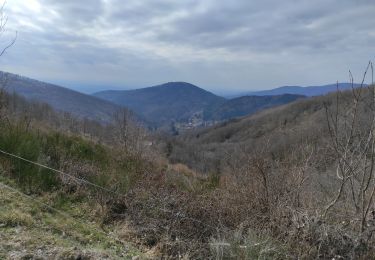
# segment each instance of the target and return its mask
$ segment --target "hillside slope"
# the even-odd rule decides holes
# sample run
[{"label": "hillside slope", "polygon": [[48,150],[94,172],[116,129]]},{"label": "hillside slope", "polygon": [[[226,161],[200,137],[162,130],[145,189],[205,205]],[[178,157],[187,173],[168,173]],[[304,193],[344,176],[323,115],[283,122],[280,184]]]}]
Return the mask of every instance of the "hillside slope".
[{"label": "hillside slope", "polygon": [[206,116],[212,120],[219,121],[226,120],[238,117],[249,115],[261,110],[277,106],[282,105],[304,98],[305,96],[300,95],[284,94],[285,95],[269,96],[245,96],[237,98],[231,99],[222,104],[211,111],[207,111]]},{"label": "hillside slope", "polygon": [[[329,136],[324,104],[328,104],[332,108],[336,98],[336,94],[332,93],[325,96],[313,97],[308,99],[304,99],[288,104],[260,111],[255,114],[226,122],[207,128],[194,131],[183,135],[177,138],[174,144],[170,158],[175,163],[183,163],[201,172],[211,172],[220,168],[220,171],[227,171],[228,165],[232,164],[234,160],[239,160],[239,154],[253,151],[265,149],[265,144],[269,145],[268,150],[275,155],[280,153],[280,156],[285,157],[287,153],[293,152],[293,147],[299,145],[300,141],[310,142],[316,142],[318,146],[329,141]],[[343,111],[350,103],[351,91],[342,92],[341,102],[340,106]],[[238,158],[234,158],[236,154]],[[244,148],[246,152],[242,151]]]},{"label": "hillside slope", "polygon": [[120,107],[116,105],[98,98],[75,91],[66,88],[20,76],[18,75],[4,72],[0,72],[0,77],[2,80],[5,89],[9,94],[14,92],[30,100],[33,100],[49,104],[56,110],[68,112],[74,115],[82,118],[86,118],[103,122],[109,122],[111,119],[114,113],[120,109]]}]

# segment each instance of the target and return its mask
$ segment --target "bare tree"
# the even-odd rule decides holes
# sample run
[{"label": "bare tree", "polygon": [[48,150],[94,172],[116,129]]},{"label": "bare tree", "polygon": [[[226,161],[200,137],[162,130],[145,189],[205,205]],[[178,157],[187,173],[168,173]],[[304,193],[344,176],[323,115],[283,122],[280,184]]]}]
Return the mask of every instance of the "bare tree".
[{"label": "bare tree", "polygon": [[[0,78],[0,121],[1,123],[3,119],[4,121],[6,104],[5,97],[5,90],[7,79],[7,78],[5,73],[1,73]],[[1,38],[4,34],[6,30],[5,30],[8,19],[4,11],[6,1],[4,1],[0,8],[0,36]],[[0,50],[0,57],[3,56],[8,49],[15,44],[17,37],[17,31],[16,34],[14,38],[4,47]]]},{"label": "bare tree", "polygon": [[145,131],[139,124],[135,118],[133,113],[127,109],[120,109],[114,116],[114,125],[115,141],[118,146],[124,151],[121,152],[127,153],[141,157],[144,152],[147,145],[146,135]]},{"label": "bare tree", "polygon": [[[332,106],[325,105],[326,117],[331,143],[336,159],[336,174],[338,182],[338,186],[333,198],[325,208],[323,214],[324,218],[340,201],[349,204],[353,211],[355,227],[362,235],[366,231],[371,232],[375,231],[375,227],[370,224],[371,214],[374,209],[375,183],[375,89],[373,85],[373,65],[370,60],[363,77],[362,82],[359,88],[355,88],[352,74],[350,73],[352,87],[350,100],[345,100],[339,89],[337,91],[335,104]],[[367,88],[364,83],[367,75],[371,71],[372,79],[372,85]]]}]

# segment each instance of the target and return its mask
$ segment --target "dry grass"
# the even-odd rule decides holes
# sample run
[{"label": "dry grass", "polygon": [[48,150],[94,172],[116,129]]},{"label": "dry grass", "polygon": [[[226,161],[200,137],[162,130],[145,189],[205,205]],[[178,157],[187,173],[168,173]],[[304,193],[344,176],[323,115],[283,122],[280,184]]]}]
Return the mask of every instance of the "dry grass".
[{"label": "dry grass", "polygon": [[[121,147],[109,146],[93,160],[85,160],[87,156],[92,156],[102,149],[93,142],[89,144],[78,138],[71,142],[81,149],[74,150],[79,156],[86,155],[85,159],[66,156],[59,162],[61,167],[78,177],[91,178],[100,185],[113,188],[124,196],[102,193],[63,179],[58,191],[67,194],[65,205],[53,196],[45,196],[48,202],[54,202],[55,206],[65,209],[66,205],[81,205],[71,200],[76,194],[87,195],[86,212],[70,211],[78,216],[87,216],[90,208],[102,216],[101,225],[109,227],[115,226],[118,235],[124,239],[133,241],[153,257],[176,259],[180,258],[203,259],[294,259],[371,258],[375,257],[374,216],[363,212],[364,207],[356,207],[352,194],[366,194],[361,199],[366,202],[373,200],[359,184],[363,178],[348,174],[353,184],[348,184],[332,207],[326,210],[336,196],[342,183],[338,177],[336,170],[341,160],[332,141],[327,123],[325,107],[332,110],[340,107],[340,117],[345,122],[352,112],[353,97],[351,92],[341,93],[339,104],[334,94],[302,101],[262,112],[256,115],[185,135],[169,141],[171,145],[164,145],[170,157],[171,165],[159,156],[150,157],[137,152],[129,154],[126,146],[133,145],[126,140],[127,129],[118,134],[122,141]],[[358,126],[355,133],[359,139],[369,132],[370,113],[366,105],[371,98],[371,92],[366,90],[358,111]],[[31,226],[36,223],[26,221],[27,217],[9,211],[7,217],[13,225]],[[84,229],[77,227],[65,233],[81,242],[91,242]],[[373,157],[370,153],[364,155],[367,161],[362,164],[367,176],[374,176],[369,163]],[[64,229],[64,225],[48,217],[48,224],[58,229]],[[349,142],[346,155],[355,150],[355,142]],[[370,177],[369,192],[375,185],[375,180]],[[7,164],[6,168],[11,171],[14,164]],[[340,137],[345,141],[346,131]],[[97,218],[96,214],[91,214],[91,218]],[[104,239],[98,235],[97,241]],[[355,161],[357,156],[349,159]],[[124,121],[121,127],[126,128]]]}]

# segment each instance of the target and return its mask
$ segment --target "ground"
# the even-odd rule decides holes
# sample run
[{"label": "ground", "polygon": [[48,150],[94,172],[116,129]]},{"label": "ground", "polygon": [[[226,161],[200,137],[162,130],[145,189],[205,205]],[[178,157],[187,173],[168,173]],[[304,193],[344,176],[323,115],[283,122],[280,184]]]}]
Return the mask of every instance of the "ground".
[{"label": "ground", "polygon": [[90,218],[90,209],[85,203],[68,201],[70,202],[64,204],[61,198],[57,199],[51,199],[51,195],[39,196],[35,199],[42,202],[49,202],[53,201],[53,205],[59,204],[58,211],[52,209],[13,190],[9,190],[4,186],[0,185],[0,259],[117,259],[143,259],[142,254],[129,244],[115,237],[115,233],[111,231],[109,227],[103,228],[95,221]]}]

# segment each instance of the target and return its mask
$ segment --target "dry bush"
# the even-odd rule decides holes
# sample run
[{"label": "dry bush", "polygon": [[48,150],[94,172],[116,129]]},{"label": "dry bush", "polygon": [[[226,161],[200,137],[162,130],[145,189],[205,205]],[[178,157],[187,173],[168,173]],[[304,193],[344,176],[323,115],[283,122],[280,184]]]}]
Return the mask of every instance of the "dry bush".
[{"label": "dry bush", "polygon": [[[215,206],[207,208],[215,217],[202,216],[221,229],[221,236],[212,233],[213,237],[232,246],[234,238],[224,236],[225,231],[232,231],[242,225],[243,229],[239,244],[244,243],[247,232],[254,232],[258,235],[272,238],[285,246],[288,257],[311,258],[344,258],[373,257],[375,250],[373,238],[375,213],[373,197],[375,193],[374,166],[374,122],[375,110],[374,87],[363,87],[352,91],[340,92],[293,103],[282,108],[272,109],[238,121],[185,135],[172,142],[173,148],[169,156],[174,163],[183,163],[193,167],[199,172],[216,173],[219,177],[218,185],[210,192],[205,192],[206,204]],[[203,217],[195,214],[193,209],[186,207],[183,212],[189,216]],[[199,205],[200,196],[194,197],[189,195],[193,205]],[[231,255],[231,249],[219,248],[222,253]]]}]

